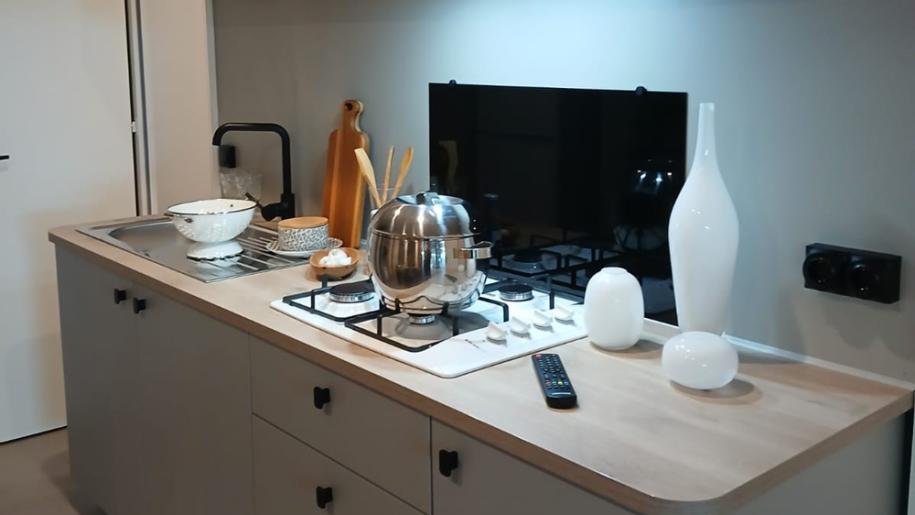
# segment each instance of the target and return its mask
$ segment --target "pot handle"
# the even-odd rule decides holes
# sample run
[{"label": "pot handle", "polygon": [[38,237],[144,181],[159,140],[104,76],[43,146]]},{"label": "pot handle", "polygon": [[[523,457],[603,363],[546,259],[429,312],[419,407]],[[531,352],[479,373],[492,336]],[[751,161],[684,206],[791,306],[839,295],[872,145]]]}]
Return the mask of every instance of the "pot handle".
[{"label": "pot handle", "polygon": [[455,248],[453,252],[453,257],[457,259],[487,259],[491,257],[491,251],[494,243],[484,241],[476,244],[471,247],[461,248]]}]

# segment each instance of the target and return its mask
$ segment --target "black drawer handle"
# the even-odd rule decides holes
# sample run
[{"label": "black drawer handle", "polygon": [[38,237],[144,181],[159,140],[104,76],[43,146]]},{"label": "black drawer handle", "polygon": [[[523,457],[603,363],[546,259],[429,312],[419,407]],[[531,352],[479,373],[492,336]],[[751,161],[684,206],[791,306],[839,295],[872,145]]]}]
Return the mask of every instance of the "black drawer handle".
[{"label": "black drawer handle", "polygon": [[133,298],[133,313],[138,314],[146,309],[146,299],[138,298]]},{"label": "black drawer handle", "polygon": [[325,405],[331,402],[330,388],[324,388],[316,386],[313,391],[313,395],[314,407],[319,410],[324,408]]},{"label": "black drawer handle", "polygon": [[115,288],[113,292],[114,303],[119,304],[127,299],[127,290]]},{"label": "black drawer handle", "polygon": [[0,155],[0,161],[5,160],[9,160],[10,158],[10,156],[8,155]]},{"label": "black drawer handle", "polygon": [[325,509],[328,503],[331,503],[333,500],[333,492],[331,487],[326,488],[318,486],[316,489],[316,502],[317,506],[321,509]]},{"label": "black drawer handle", "polygon": [[453,471],[459,467],[459,456],[457,451],[450,451],[442,449],[439,452],[439,472],[446,477],[450,477]]}]

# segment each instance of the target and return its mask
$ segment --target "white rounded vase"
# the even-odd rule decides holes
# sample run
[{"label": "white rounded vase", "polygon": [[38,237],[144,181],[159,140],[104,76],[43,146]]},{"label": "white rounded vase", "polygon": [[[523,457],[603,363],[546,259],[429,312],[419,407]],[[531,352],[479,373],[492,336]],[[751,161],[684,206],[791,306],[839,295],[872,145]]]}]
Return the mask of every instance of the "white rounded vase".
[{"label": "white rounded vase", "polygon": [[644,322],[644,305],[641,287],[637,279],[622,268],[609,267],[602,270],[590,278],[586,289],[584,305],[584,320],[589,337],[594,345],[607,350],[623,350],[637,343],[641,334]]},{"label": "white rounded vase", "polygon": [[737,374],[739,363],[738,353],[732,345],[720,335],[704,332],[686,332],[671,338],[664,346],[662,352],[662,369],[666,377],[672,381],[688,388],[704,390],[720,388],[731,382]]},{"label": "white rounded vase", "polygon": [[717,162],[714,127],[714,103],[701,103],[699,109],[699,127],[694,158],[686,181],[674,205],[669,222],[669,242],[674,292],[679,326],[684,331],[702,331],[721,335],[725,331],[736,260],[739,235],[739,225],[736,210],[723,181]]}]

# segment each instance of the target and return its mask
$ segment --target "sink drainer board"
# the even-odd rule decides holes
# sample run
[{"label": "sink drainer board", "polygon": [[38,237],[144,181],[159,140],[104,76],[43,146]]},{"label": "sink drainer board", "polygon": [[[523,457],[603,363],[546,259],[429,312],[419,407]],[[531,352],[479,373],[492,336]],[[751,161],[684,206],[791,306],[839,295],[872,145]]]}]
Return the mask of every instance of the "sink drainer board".
[{"label": "sink drainer board", "polygon": [[205,282],[213,282],[306,263],[306,259],[278,256],[268,251],[266,245],[276,239],[276,233],[268,229],[252,225],[235,239],[244,249],[241,255],[224,259],[198,261],[187,258],[188,251],[194,243],[178,233],[169,219],[164,217],[109,224],[78,227],[79,232],[115,246],[169,268]]}]

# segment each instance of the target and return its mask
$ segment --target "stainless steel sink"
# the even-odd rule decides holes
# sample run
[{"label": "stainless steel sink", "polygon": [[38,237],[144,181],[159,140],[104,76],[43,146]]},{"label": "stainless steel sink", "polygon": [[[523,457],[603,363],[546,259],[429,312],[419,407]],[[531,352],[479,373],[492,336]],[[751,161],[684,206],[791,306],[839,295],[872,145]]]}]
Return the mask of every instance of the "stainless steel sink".
[{"label": "stainless steel sink", "polygon": [[212,282],[306,263],[305,259],[283,257],[273,254],[266,250],[266,244],[276,239],[276,232],[253,225],[248,227],[236,240],[245,249],[240,256],[224,259],[205,261],[192,260],[187,257],[187,252],[193,243],[179,234],[168,218],[163,217],[102,225],[79,226],[78,231],[152,261],[205,282]]}]

